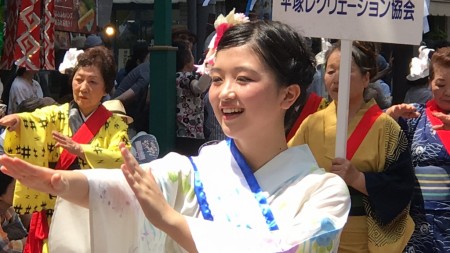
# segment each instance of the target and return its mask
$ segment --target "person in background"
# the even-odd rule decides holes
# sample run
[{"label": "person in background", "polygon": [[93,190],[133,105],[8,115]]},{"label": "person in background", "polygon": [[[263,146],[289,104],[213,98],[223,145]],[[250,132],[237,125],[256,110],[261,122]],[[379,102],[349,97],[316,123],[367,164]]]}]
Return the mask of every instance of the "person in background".
[{"label": "person in background", "polygon": [[32,70],[28,70],[24,67],[20,67],[17,71],[16,76],[11,86],[9,93],[8,114],[12,114],[17,112],[17,108],[20,103],[24,100],[28,98],[43,98],[43,92],[41,87],[37,81],[33,79],[37,71]]},{"label": "person in background", "polygon": [[87,37],[84,43],[83,50],[85,50],[93,47],[100,46],[104,46],[104,43],[102,39],[99,35],[93,34],[92,34],[88,36]]},{"label": "person in background", "polygon": [[411,144],[411,151],[413,164],[418,182],[412,204],[411,213],[416,225],[414,233],[404,252],[429,253],[439,253],[448,252],[450,248],[450,187],[449,183],[450,179],[450,119],[449,115],[450,111],[450,47],[445,47],[437,50],[433,53],[429,67],[429,85],[434,98],[423,104],[403,104],[391,106],[386,112],[401,123],[406,125],[407,135]]},{"label": "person in background", "polygon": [[352,48],[352,61],[351,65],[348,119],[348,136],[346,157],[336,157],[335,153],[336,139],[338,92],[340,88],[339,78],[340,72],[340,43],[335,44],[326,54],[325,74],[324,78],[327,89],[333,101],[327,108],[309,116],[301,125],[297,135],[289,141],[289,146],[307,144],[310,148],[320,167],[338,175],[346,182],[350,190],[352,204],[349,218],[344,228],[341,238],[339,248],[339,253],[356,252],[401,252],[410,238],[414,228],[414,223],[408,213],[413,190],[414,180],[410,151],[406,135],[392,118],[384,114],[373,99],[365,103],[363,94],[371,79],[376,73],[375,52],[371,43],[354,41]]},{"label": "person in background", "polygon": [[374,44],[374,50],[376,53],[376,61],[377,71],[375,75],[371,79],[367,88],[364,93],[364,98],[367,102],[373,98],[381,109],[385,109],[391,106],[392,102],[391,90],[389,84],[385,82],[386,77],[391,74],[391,69],[390,65],[383,56],[379,53],[378,44]]},{"label": "person in background", "polygon": [[176,71],[177,109],[176,108],[177,125],[175,147],[175,152],[186,155],[196,155],[200,146],[205,142],[203,127],[204,121],[204,110],[203,97],[204,93],[209,87],[211,78],[206,74],[199,77],[195,73],[194,58],[187,42],[185,41],[174,41],[173,46],[178,48],[176,55]]},{"label": "person in background", "polygon": [[14,188],[14,179],[6,174],[0,173],[0,220],[1,224],[0,233],[0,253],[22,253],[26,241],[27,231],[24,226],[18,214],[14,210],[13,205],[12,207]]},{"label": "person in background", "polygon": [[[57,171],[29,164],[18,158],[0,156],[1,170],[28,185],[85,206],[91,211],[92,252],[218,252],[336,252],[341,229],[345,224],[350,206],[348,189],[342,179],[334,174],[325,172],[318,167],[306,145],[288,148],[285,137],[285,120],[295,107],[304,102],[304,92],[314,76],[314,56],[304,43],[304,39],[288,26],[274,21],[254,21],[235,25],[226,30],[218,43],[215,62],[210,71],[212,82],[209,95],[214,111],[224,131],[231,138],[218,144],[204,147],[198,157],[188,157],[173,153],[140,167],[127,148],[120,146],[124,161],[121,170]],[[68,243],[77,244],[72,239],[68,237]]]},{"label": "person in background", "polygon": [[145,41],[139,41],[133,46],[132,51],[132,53],[131,58],[126,61],[125,67],[119,70],[116,77],[116,85],[120,84],[127,74],[140,64],[146,61],[149,54],[149,47],[147,42]]},{"label": "person in background", "polygon": [[404,103],[413,103],[424,104],[428,102],[432,98],[432,94],[431,90],[429,86],[429,70],[430,58],[434,50],[426,47],[427,46],[420,46],[418,52],[419,50],[419,56],[411,59],[410,68],[410,74],[406,78],[407,82],[410,87],[407,91],[404,99]]},{"label": "person in background", "polygon": [[308,92],[313,93],[317,95],[326,99],[328,99],[328,94],[326,90],[323,78],[324,74],[324,72],[325,54],[329,47],[331,47],[331,43],[324,38],[321,38],[320,41],[321,41],[320,45],[321,45],[318,49],[317,45],[316,40],[312,38],[312,50],[316,49],[316,51],[318,51],[315,56],[316,62],[316,73],[315,73],[313,81],[308,89]]},{"label": "person in background", "polygon": [[182,25],[176,25],[172,27],[172,41],[180,41],[178,40],[186,41],[188,44],[189,49],[192,51],[193,49],[193,47],[197,41],[197,36],[184,26]]},{"label": "person in background", "polygon": [[135,121],[129,126],[130,130],[130,137],[133,137],[137,133],[141,131],[148,132],[149,130],[149,103],[150,67],[150,63],[147,56],[146,61],[135,68],[129,73],[125,77],[117,87],[112,97],[112,99],[120,100],[125,107],[127,112]]},{"label": "person in background", "polygon": [[[29,113],[10,114],[0,119],[0,125],[7,127],[4,145],[5,154],[15,157],[21,157],[31,163],[62,170],[88,169],[100,166],[105,168],[118,167],[121,162],[118,144],[123,141],[129,146],[127,126],[120,117],[114,115],[101,105],[101,100],[114,86],[115,68],[114,58],[110,50],[98,45],[79,54],[67,67],[73,69],[71,78],[74,100],[69,103],[44,107]],[[71,224],[66,221],[64,215],[57,215],[58,204],[55,208],[56,197],[27,188],[20,183],[16,183],[14,202],[14,206],[20,215],[31,216],[29,231],[26,250],[47,249],[46,239],[49,234],[57,238],[66,236],[67,227],[72,228],[71,238],[81,244],[87,236],[88,223],[88,212],[82,208],[74,205],[70,209],[78,215],[79,219]],[[58,240],[54,240],[54,252],[68,252],[59,250]],[[47,217],[52,219],[52,232],[48,230]]]},{"label": "person in background", "polygon": [[24,112],[32,112],[37,109],[40,108],[47,106],[53,105],[57,105],[58,104],[53,98],[49,97],[45,97],[41,98],[29,98],[22,101],[17,108],[17,112],[19,113]]}]

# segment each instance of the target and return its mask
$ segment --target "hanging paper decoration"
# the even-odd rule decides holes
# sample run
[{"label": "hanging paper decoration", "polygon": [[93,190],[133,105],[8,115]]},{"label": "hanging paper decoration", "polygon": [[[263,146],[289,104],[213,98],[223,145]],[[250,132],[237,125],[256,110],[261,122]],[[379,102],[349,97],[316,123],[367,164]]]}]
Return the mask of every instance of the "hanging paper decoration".
[{"label": "hanging paper decoration", "polygon": [[55,23],[55,19],[53,18],[54,8],[54,0],[44,0],[44,27],[42,35],[43,47],[43,52],[41,62],[41,69],[50,70],[55,70],[55,58],[54,45]]},{"label": "hanging paper decoration", "polygon": [[55,70],[54,43],[54,32],[55,28],[54,11],[54,0],[23,0],[21,1],[7,1],[8,11],[3,56],[0,64],[0,68],[5,69],[10,69],[14,63],[18,66],[31,70]]},{"label": "hanging paper decoration", "polygon": [[2,56],[0,63],[0,69],[4,69],[8,70],[11,69],[14,63],[14,50],[16,34],[17,29],[18,17],[18,10],[20,1],[7,1],[7,8],[6,23],[4,37],[4,44]]},{"label": "hanging paper decoration", "polygon": [[41,48],[40,37],[41,28],[40,24],[41,10],[41,0],[23,0],[20,7],[18,27],[17,28],[17,37],[16,42],[17,44],[14,49],[14,57],[16,60],[16,65],[31,70],[40,70],[40,53]]}]

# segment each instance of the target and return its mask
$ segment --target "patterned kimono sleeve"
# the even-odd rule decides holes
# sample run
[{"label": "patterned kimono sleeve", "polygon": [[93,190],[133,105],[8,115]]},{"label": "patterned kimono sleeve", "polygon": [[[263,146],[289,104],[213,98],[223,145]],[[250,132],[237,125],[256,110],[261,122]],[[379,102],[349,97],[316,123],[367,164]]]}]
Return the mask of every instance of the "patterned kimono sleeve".
[{"label": "patterned kimono sleeve", "polygon": [[425,106],[421,104],[413,103],[414,104],[410,104],[415,107],[417,111],[421,116],[414,118],[407,119],[403,118],[399,118],[398,122],[401,127],[403,131],[405,131],[407,137],[410,143],[412,143],[415,131],[416,131],[418,123],[421,118],[426,117]]},{"label": "patterned kimono sleeve", "polygon": [[392,120],[386,122],[386,130],[391,138],[387,138],[385,142],[386,158],[385,169],[381,172],[375,172],[365,173],[366,187],[369,194],[368,201],[369,201],[371,210],[370,214],[381,224],[388,224],[408,208],[412,197],[414,184],[414,178],[410,148],[406,135],[394,121]]},{"label": "patterned kimono sleeve", "polygon": [[48,162],[53,161],[58,158],[57,149],[54,147],[55,143],[51,135],[52,130],[61,131],[61,125],[64,121],[65,117],[59,114],[62,106],[49,106],[44,108],[35,110],[33,113],[19,113],[20,121],[17,131],[7,131],[5,136],[4,149],[6,153],[12,156],[16,156],[33,164],[48,167]]},{"label": "patterned kimono sleeve", "polygon": [[[5,136],[4,149],[8,155],[22,159],[30,163],[41,166],[48,167],[49,162],[56,162],[59,156],[58,150],[55,146],[55,142],[51,134],[53,130],[61,131],[65,121],[65,114],[61,112],[66,108],[68,104],[59,106],[50,106],[35,110],[33,113],[19,113],[20,123],[17,131],[7,131]],[[16,183],[13,204],[19,214],[24,214],[35,211],[39,211],[43,209],[53,209],[55,198],[47,193],[39,192],[24,186],[18,180]],[[31,199],[30,196],[36,196]]]},{"label": "patterned kimono sleeve", "polygon": [[[142,210],[139,203],[120,170],[112,169],[105,170],[101,169],[94,170],[82,170],[81,172],[86,175],[89,181],[89,203],[92,252],[164,252],[182,252],[182,250],[162,232],[149,223]],[[166,199],[176,210],[192,216],[196,206],[196,198],[191,188],[190,163],[187,158],[171,152],[163,158],[141,166],[147,170],[151,170]]]},{"label": "patterned kimono sleeve", "polygon": [[[278,207],[270,207],[284,209],[284,211],[278,210],[279,216],[289,216],[290,211],[296,213],[295,218],[277,230],[240,228],[234,227],[227,223],[214,222],[188,217],[188,223],[197,248],[199,252],[217,252],[217,248],[222,252],[271,252],[337,252],[341,231],[347,220],[348,213],[350,209],[350,200],[348,190],[344,181],[336,175],[327,173],[323,174],[313,174],[305,177],[289,186],[289,194],[280,197],[291,203],[296,202],[295,207],[288,208],[284,207],[287,202],[283,201]],[[301,202],[296,200],[304,198]]]},{"label": "patterned kimono sleeve", "polygon": [[122,159],[119,148],[119,143],[124,142],[129,149],[130,147],[130,143],[127,131],[128,127],[119,116],[111,116],[105,124],[94,137],[90,144],[83,144],[81,145],[85,155],[86,161],[90,168],[119,168],[122,163]]}]

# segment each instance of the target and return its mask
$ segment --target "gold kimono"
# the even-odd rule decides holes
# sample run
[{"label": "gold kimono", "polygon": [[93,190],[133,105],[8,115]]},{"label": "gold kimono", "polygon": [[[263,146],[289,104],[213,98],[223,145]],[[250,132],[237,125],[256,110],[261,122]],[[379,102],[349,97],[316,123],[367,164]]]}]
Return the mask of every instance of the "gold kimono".
[{"label": "gold kimono", "polygon": [[[413,191],[414,178],[408,142],[404,133],[396,122],[390,117],[383,113],[374,122],[351,159],[351,163],[359,170],[364,173],[366,182],[367,196],[354,189],[350,188],[352,204],[350,216],[342,234],[339,252],[401,252],[410,238],[414,228],[414,224],[408,213],[410,201]],[[332,102],[327,108],[308,117],[300,127],[296,134],[289,142],[289,146],[308,144],[320,167],[330,170],[335,153],[336,129],[337,125],[336,104]],[[368,109],[376,103],[373,99],[365,104],[349,122],[348,129],[348,137],[352,134]]]}]

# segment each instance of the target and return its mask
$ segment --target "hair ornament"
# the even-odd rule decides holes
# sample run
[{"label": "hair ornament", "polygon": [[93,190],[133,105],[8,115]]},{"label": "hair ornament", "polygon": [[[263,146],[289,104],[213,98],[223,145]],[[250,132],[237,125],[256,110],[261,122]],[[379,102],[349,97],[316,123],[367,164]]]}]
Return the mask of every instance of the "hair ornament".
[{"label": "hair ornament", "polygon": [[214,23],[216,33],[213,37],[208,47],[208,52],[202,64],[200,65],[196,65],[198,73],[203,74],[209,74],[209,69],[214,63],[217,47],[222,37],[226,30],[235,25],[243,23],[249,22],[249,18],[245,14],[241,13],[236,13],[234,8],[226,17],[221,14],[218,16]]}]

